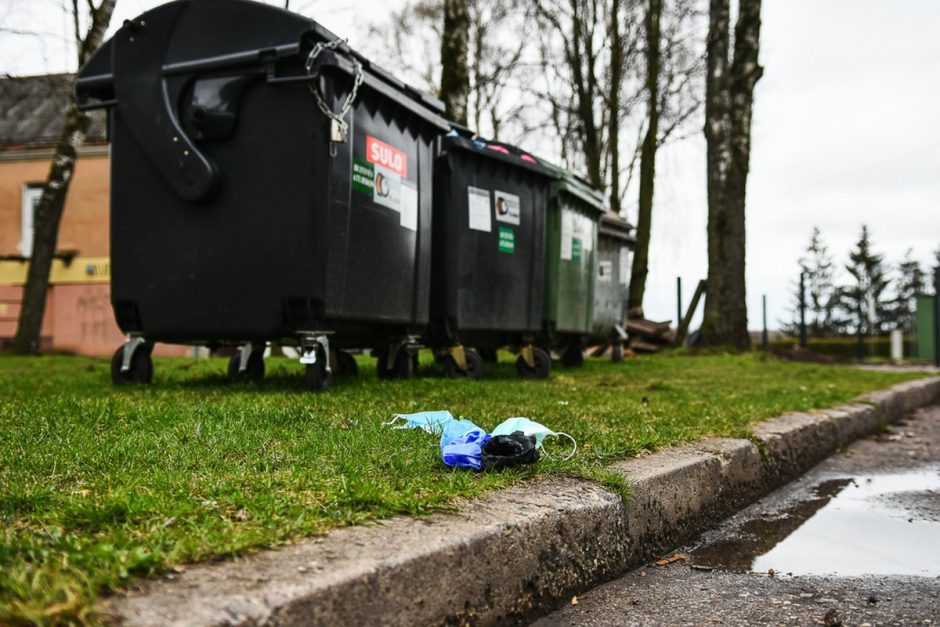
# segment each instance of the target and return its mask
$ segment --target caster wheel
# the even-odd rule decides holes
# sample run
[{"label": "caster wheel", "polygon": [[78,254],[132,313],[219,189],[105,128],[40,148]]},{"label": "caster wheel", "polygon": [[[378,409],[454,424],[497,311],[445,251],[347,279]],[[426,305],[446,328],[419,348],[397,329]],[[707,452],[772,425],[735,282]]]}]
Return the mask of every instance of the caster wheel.
[{"label": "caster wheel", "polygon": [[465,350],[466,370],[460,368],[452,356],[448,356],[443,359],[443,365],[445,376],[452,379],[461,378],[465,378],[473,380],[479,380],[483,377],[485,366],[483,357],[478,352],[471,350]]},{"label": "caster wheel", "polygon": [[307,364],[305,372],[305,385],[307,389],[316,392],[326,391],[332,384],[332,375],[327,373],[321,363],[315,364]]},{"label": "caster wheel", "polygon": [[411,353],[407,350],[403,348],[398,351],[392,368],[388,368],[388,362],[387,355],[388,347],[376,352],[377,360],[377,374],[380,379],[408,379],[413,376],[416,362]]},{"label": "caster wheel", "polygon": [[571,368],[582,367],[584,360],[583,350],[582,352],[580,345],[571,345],[565,349],[562,355],[562,362],[565,367]]},{"label": "caster wheel", "polygon": [[317,362],[313,364],[307,364],[305,368],[305,385],[308,390],[318,392],[327,390],[332,385],[332,374],[325,371],[326,355],[322,348],[317,348]]},{"label": "caster wheel", "polygon": [[111,378],[114,385],[119,386],[130,384],[148,384],[152,381],[153,369],[151,354],[151,345],[144,344],[139,346],[132,357],[129,370],[125,372],[121,371],[125,346],[119,347],[112,357],[111,364]]},{"label": "caster wheel", "polygon": [[264,348],[256,348],[249,356],[247,361],[245,370],[239,373],[239,368],[242,350],[248,350],[247,347],[239,347],[229,359],[228,370],[228,376],[231,381],[249,381],[256,382],[262,380],[265,374],[264,353]]},{"label": "caster wheel", "polygon": [[339,350],[335,354],[335,361],[331,364],[335,373],[340,376],[354,378],[358,376],[358,365],[354,357],[350,353]]},{"label": "caster wheel", "polygon": [[481,349],[478,351],[484,362],[488,364],[494,364],[498,363],[498,355],[496,349]]},{"label": "caster wheel", "polygon": [[611,361],[614,363],[618,363],[624,360],[624,348],[623,344],[618,342],[613,345],[611,351]]},{"label": "caster wheel", "polygon": [[551,370],[551,360],[550,355],[544,350],[537,347],[533,349],[534,367],[529,367],[521,356],[517,359],[516,364],[517,372],[521,378],[548,378]]}]

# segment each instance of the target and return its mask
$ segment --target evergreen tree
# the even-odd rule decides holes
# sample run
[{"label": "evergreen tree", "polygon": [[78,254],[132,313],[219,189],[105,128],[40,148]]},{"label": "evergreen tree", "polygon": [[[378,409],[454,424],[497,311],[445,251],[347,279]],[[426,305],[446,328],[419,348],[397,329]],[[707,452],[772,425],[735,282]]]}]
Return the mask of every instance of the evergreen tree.
[{"label": "evergreen tree", "polygon": [[855,248],[849,255],[849,263],[844,267],[854,282],[840,288],[841,327],[844,332],[860,333],[864,335],[880,335],[888,331],[891,325],[891,304],[884,296],[890,282],[885,270],[883,256],[874,253],[867,225],[863,225],[860,238]]},{"label": "evergreen tree", "polygon": [[898,266],[895,287],[896,293],[893,310],[893,315],[895,327],[904,331],[909,332],[913,330],[916,307],[916,297],[925,293],[928,282],[928,277],[917,260],[913,258],[913,249],[908,249],[904,258]]},{"label": "evergreen tree", "polygon": [[[838,333],[836,322],[836,310],[839,300],[833,280],[834,270],[834,263],[818,227],[814,227],[808,246],[799,261],[800,270],[804,277],[806,304],[806,318],[808,334],[812,337],[829,337]],[[799,335],[800,317],[800,287],[798,279],[795,285],[792,311],[793,315],[792,321],[785,325],[785,332],[794,335]]]}]

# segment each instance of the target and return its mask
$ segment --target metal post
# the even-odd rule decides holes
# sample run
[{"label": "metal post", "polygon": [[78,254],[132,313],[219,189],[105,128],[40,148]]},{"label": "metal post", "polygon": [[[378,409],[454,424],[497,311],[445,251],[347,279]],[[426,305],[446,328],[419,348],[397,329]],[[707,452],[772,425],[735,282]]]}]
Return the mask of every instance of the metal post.
[{"label": "metal post", "polygon": [[934,349],[935,365],[940,367],[940,265],[934,271]]},{"label": "metal post", "polygon": [[800,341],[799,345],[801,349],[806,349],[808,345],[807,337],[806,318],[806,306],[805,283],[805,272],[801,272],[800,277],[800,295],[799,299],[800,319]]},{"label": "metal post", "polygon": [[767,297],[765,293],[762,297],[763,311],[763,321],[762,344],[763,351],[767,351],[769,346],[769,338],[767,322]]},{"label": "metal post", "polygon": [[683,319],[682,296],[682,281],[681,277],[677,277],[677,315],[676,322],[677,330]]},{"label": "metal post", "polygon": [[860,361],[864,360],[866,352],[865,339],[865,331],[864,322],[865,318],[863,300],[863,296],[859,297],[857,310],[858,320],[857,337],[858,341],[857,346],[857,357]]}]

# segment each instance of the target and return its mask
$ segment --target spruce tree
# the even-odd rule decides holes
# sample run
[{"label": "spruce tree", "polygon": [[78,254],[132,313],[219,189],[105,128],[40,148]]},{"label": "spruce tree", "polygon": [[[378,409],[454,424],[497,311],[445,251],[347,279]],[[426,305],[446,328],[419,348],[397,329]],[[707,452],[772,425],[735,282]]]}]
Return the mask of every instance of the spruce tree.
[{"label": "spruce tree", "polygon": [[916,297],[925,293],[928,282],[928,277],[917,260],[913,258],[913,249],[908,249],[903,260],[898,265],[895,287],[896,295],[894,300],[893,315],[895,327],[909,333],[913,330],[916,307]]},{"label": "spruce tree", "polygon": [[[837,333],[835,310],[838,304],[838,294],[833,282],[834,270],[834,263],[818,227],[814,227],[808,246],[799,261],[799,268],[804,277],[806,305],[806,320],[809,337],[831,337]],[[798,278],[795,283],[792,311],[792,321],[785,325],[784,330],[791,335],[798,335],[800,322],[800,286]]]},{"label": "spruce tree", "polygon": [[844,267],[853,281],[840,289],[841,324],[844,331],[857,333],[863,335],[880,335],[889,330],[891,319],[891,305],[884,296],[889,284],[884,265],[883,255],[873,253],[873,247],[867,225],[863,225],[859,241],[849,256],[849,263]]}]

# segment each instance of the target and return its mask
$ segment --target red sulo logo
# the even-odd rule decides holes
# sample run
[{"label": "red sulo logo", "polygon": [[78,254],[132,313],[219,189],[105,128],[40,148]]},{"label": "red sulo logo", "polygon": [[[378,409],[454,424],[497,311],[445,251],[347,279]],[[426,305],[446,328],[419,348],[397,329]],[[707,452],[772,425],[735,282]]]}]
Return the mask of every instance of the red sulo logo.
[{"label": "red sulo logo", "polygon": [[407,177],[407,155],[403,152],[367,134],[366,141],[366,157],[369,162],[388,169],[397,173],[404,178]]}]

